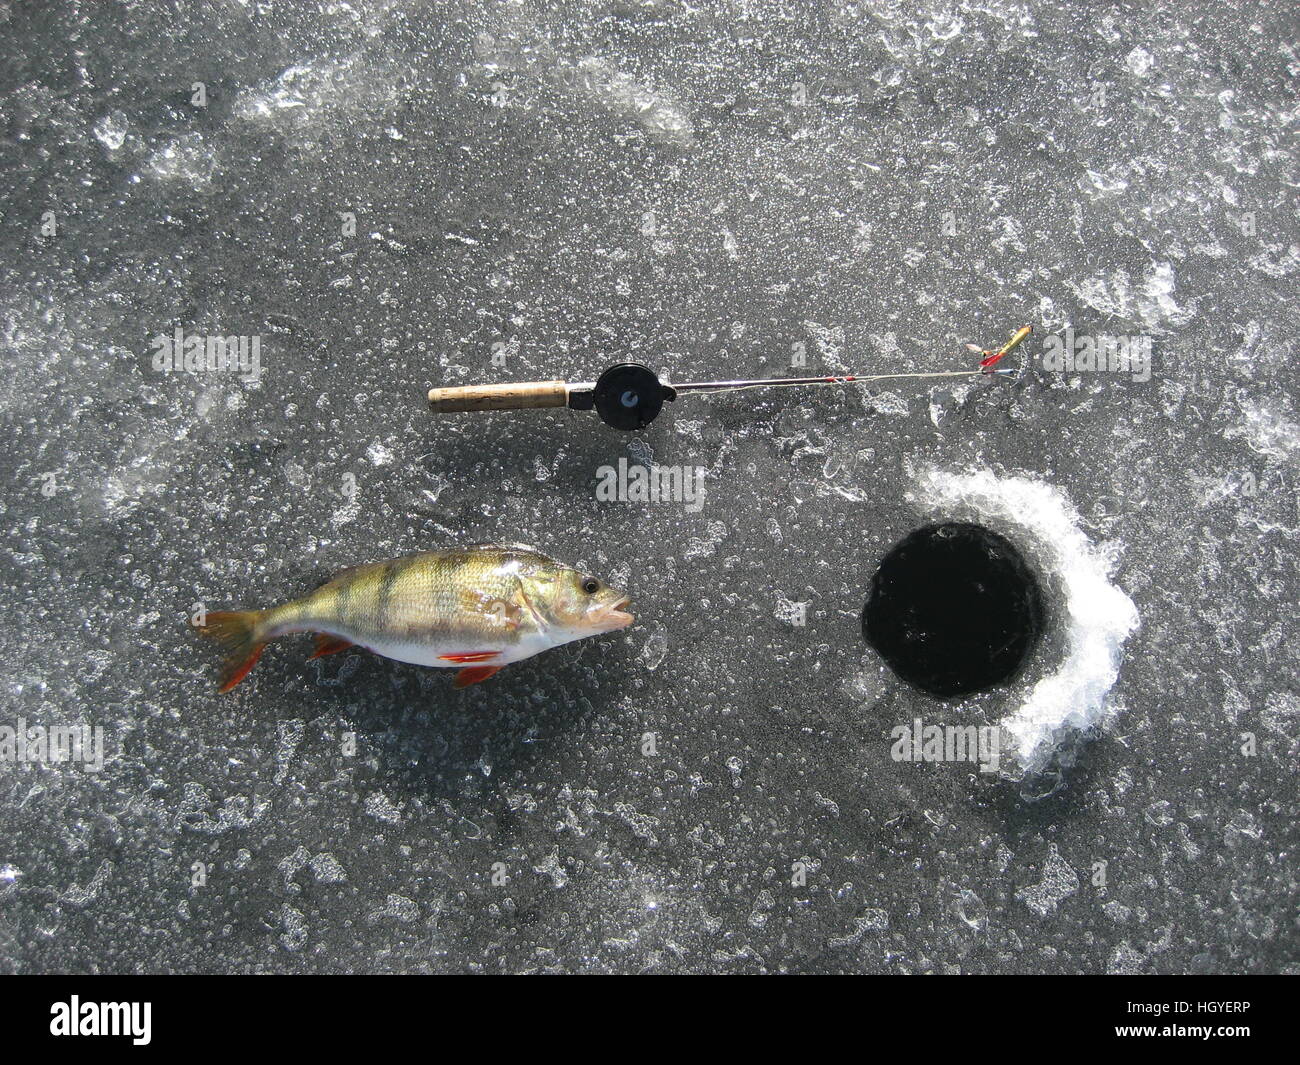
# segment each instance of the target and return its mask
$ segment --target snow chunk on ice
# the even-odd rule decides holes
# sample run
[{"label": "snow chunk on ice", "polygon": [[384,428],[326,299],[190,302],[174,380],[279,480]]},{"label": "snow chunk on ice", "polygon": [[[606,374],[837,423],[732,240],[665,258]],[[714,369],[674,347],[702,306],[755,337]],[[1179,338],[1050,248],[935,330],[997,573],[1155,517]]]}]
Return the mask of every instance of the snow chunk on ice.
[{"label": "snow chunk on ice", "polygon": [[191,132],[170,140],[154,151],[144,163],[143,172],[148,176],[164,182],[177,182],[201,190],[210,185],[216,170],[216,157],[199,132]]},{"label": "snow chunk on ice", "polygon": [[635,119],[651,137],[666,143],[688,146],[694,141],[693,125],[687,112],[670,94],[654,91],[599,57],[589,56],[579,60],[576,66],[578,76],[576,81],[581,90],[614,114]]},{"label": "snow chunk on ice", "polygon": [[1172,264],[1168,262],[1157,262],[1152,265],[1141,287],[1134,285],[1127,271],[1120,269],[1107,276],[1099,275],[1084,279],[1081,283],[1069,282],[1070,287],[1082,303],[1106,315],[1140,323],[1154,333],[1162,333],[1173,327],[1184,325],[1192,318],[1194,311],[1178,305],[1174,299],[1175,276]]},{"label": "snow chunk on ice", "polygon": [[306,130],[313,126],[353,115],[382,113],[391,107],[397,96],[397,82],[386,64],[367,61],[359,54],[340,59],[323,57],[288,67],[272,82],[245,89],[234,102],[233,113],[237,119],[287,134]]},{"label": "snow chunk on ice", "polygon": [[115,110],[101,117],[93,126],[93,132],[95,136],[106,149],[111,152],[121,148],[129,131],[129,121],[126,115],[119,109]]},{"label": "snow chunk on ice", "polygon": [[639,656],[646,669],[650,671],[656,670],[666,658],[668,650],[668,642],[667,635],[662,626],[656,625],[647,639]]},{"label": "snow chunk on ice", "polygon": [[1080,880],[1072,867],[1060,856],[1056,845],[1051,843],[1048,857],[1043,867],[1040,884],[1020,888],[1015,892],[1016,897],[1041,916],[1047,916],[1055,911],[1060,901],[1079,892]]},{"label": "snow chunk on ice", "polygon": [[1154,64],[1154,60],[1150,52],[1140,47],[1135,47],[1128,55],[1126,59],[1126,65],[1131,72],[1139,77],[1145,77],[1150,71]]},{"label": "snow chunk on ice", "polygon": [[1300,449],[1300,432],[1295,423],[1288,420],[1279,408],[1265,401],[1256,401],[1248,397],[1238,399],[1243,416],[1242,421],[1224,430],[1223,436],[1228,439],[1243,438],[1254,451],[1278,461],[1286,461],[1296,456]]}]

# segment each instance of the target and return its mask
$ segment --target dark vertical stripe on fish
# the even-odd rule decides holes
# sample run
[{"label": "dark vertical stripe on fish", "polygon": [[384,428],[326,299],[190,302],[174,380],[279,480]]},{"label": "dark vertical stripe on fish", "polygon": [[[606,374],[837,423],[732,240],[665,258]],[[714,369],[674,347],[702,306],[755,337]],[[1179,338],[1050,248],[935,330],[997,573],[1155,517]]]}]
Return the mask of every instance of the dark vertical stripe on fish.
[{"label": "dark vertical stripe on fish", "polygon": [[[396,560],[396,571],[393,576],[394,583],[401,580],[411,571],[421,569],[430,563],[430,558],[424,554],[418,554]],[[416,633],[416,623],[408,617],[406,623],[400,630],[408,638]],[[434,566],[430,566],[431,572],[436,571]],[[394,631],[398,631],[395,627]]]},{"label": "dark vertical stripe on fish", "polygon": [[349,613],[353,592],[353,587],[357,579],[357,574],[353,573],[339,581],[338,592],[334,605],[335,615],[339,622],[351,628],[355,628]]},{"label": "dark vertical stripe on fish", "polygon": [[390,560],[384,564],[379,577],[380,583],[375,613],[376,617],[376,626],[381,630],[388,629],[392,593],[398,576],[404,566],[396,560]]}]

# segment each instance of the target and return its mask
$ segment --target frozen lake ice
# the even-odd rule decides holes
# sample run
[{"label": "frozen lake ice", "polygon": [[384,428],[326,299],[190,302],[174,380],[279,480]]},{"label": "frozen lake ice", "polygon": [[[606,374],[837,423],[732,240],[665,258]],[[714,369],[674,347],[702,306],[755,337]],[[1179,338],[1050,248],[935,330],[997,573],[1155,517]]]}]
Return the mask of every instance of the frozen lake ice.
[{"label": "frozen lake ice", "polygon": [[[1288,5],[1206,8],[1186,0],[1137,11],[1105,3],[794,3],[579,0],[564,4],[361,1],[320,5],[0,4],[1,280],[0,475],[0,971],[324,972],[1296,972],[1297,506],[1297,15]],[[191,612],[288,601],[340,568],[433,547],[524,540],[632,591],[636,626],[545,653],[459,692],[448,675],[354,651],[307,663],[309,640],[277,642],[234,695],[215,693],[216,653],[186,630]],[[1014,682],[944,702],[904,685],[863,642],[858,618],[877,562],[911,530],[944,520],[978,521],[1015,542],[1039,572],[1050,612],[1043,640]],[[431,416],[429,386],[593,376],[612,361],[641,360],[673,380],[950,369],[1028,322],[1021,377],[682,397],[643,433],[620,434],[580,411]],[[894,758],[891,730],[917,722],[1001,728],[1009,746],[1001,768]],[[600,470],[620,463],[701,475],[695,501],[600,499]],[[170,373],[156,338],[235,337],[243,367]],[[102,765],[17,750],[18,727],[102,736]]]}]

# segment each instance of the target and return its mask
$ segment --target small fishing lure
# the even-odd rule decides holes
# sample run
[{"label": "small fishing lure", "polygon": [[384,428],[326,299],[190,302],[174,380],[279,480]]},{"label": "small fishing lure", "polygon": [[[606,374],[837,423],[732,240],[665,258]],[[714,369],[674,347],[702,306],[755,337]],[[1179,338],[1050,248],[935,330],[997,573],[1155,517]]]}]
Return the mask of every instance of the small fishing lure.
[{"label": "small fishing lure", "polygon": [[974,344],[967,343],[968,350],[983,355],[980,364],[981,369],[989,370],[1032,334],[1032,327],[1024,326],[1016,330],[1002,347],[995,351],[981,348]]},{"label": "small fishing lure", "polygon": [[967,346],[984,356],[978,369],[860,375],[844,375],[673,383],[663,382],[651,368],[638,363],[620,363],[606,369],[595,382],[572,383],[561,380],[434,388],[427,393],[430,407],[434,413],[449,413],[566,407],[575,410],[594,410],[604,423],[627,432],[647,427],[658,416],[665,404],[685,394],[708,394],[768,387],[865,384],[896,379],[929,379],[991,375],[1014,376],[1018,371],[993,367],[1032,333],[1032,328],[1024,325],[997,352]]}]

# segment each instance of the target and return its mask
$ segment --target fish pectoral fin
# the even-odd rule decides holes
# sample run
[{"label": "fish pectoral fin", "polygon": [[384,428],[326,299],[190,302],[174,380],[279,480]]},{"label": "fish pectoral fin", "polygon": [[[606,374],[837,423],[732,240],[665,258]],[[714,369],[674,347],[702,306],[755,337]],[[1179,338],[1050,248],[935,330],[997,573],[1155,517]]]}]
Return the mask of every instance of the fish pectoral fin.
[{"label": "fish pectoral fin", "polygon": [[454,681],[454,688],[460,689],[486,680],[504,668],[500,666],[475,666],[459,670]]},{"label": "fish pectoral fin", "polygon": [[343,651],[355,645],[351,641],[326,633],[320,633],[315,638],[315,652],[309,657],[308,661]]},{"label": "fish pectoral fin", "polygon": [[451,653],[438,656],[441,660],[458,664],[487,662],[502,655],[502,651],[481,651],[477,652]]},{"label": "fish pectoral fin", "polygon": [[508,632],[516,631],[519,627],[518,606],[511,602],[507,602],[498,597],[491,597],[472,589],[461,591],[460,598],[461,609],[467,613],[492,618]]}]

